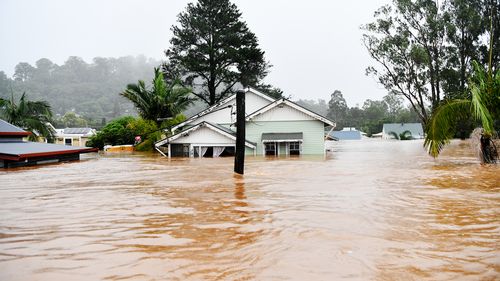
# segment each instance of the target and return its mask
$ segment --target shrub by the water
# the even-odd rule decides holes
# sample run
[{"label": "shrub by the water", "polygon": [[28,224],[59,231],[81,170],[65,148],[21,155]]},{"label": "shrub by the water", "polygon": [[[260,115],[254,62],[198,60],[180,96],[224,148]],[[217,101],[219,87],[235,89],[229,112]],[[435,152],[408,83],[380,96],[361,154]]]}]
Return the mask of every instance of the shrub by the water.
[{"label": "shrub by the water", "polygon": [[118,145],[135,144],[135,136],[141,136],[141,142],[135,145],[135,150],[140,151],[152,151],[154,147],[154,143],[162,138],[163,130],[164,128],[168,129],[185,120],[185,116],[179,113],[175,118],[164,120],[159,128],[155,121],[136,118],[129,116],[122,117],[114,120],[109,123],[86,143],[86,146],[91,147],[96,147],[102,149],[106,145]]},{"label": "shrub by the water", "polygon": [[131,116],[126,116],[114,120],[109,123],[100,131],[94,136],[90,138],[86,145],[86,146],[91,147],[96,147],[102,149],[106,145],[117,145],[132,144],[134,143],[135,133],[132,129],[127,127],[129,123],[135,120],[135,118]]}]

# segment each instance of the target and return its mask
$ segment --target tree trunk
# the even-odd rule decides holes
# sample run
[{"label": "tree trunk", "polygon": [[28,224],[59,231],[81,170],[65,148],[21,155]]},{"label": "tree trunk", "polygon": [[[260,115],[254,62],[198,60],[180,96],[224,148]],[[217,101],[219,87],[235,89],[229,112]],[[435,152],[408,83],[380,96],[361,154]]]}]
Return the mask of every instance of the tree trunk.
[{"label": "tree trunk", "polygon": [[498,158],[498,152],[496,147],[491,137],[483,134],[480,139],[481,161],[482,163],[487,164],[493,164],[497,162]]},{"label": "tree trunk", "polygon": [[215,79],[212,79],[212,76],[211,78],[208,82],[208,85],[207,85],[209,92],[209,100],[210,104],[208,105],[214,105],[216,102],[216,94]]}]

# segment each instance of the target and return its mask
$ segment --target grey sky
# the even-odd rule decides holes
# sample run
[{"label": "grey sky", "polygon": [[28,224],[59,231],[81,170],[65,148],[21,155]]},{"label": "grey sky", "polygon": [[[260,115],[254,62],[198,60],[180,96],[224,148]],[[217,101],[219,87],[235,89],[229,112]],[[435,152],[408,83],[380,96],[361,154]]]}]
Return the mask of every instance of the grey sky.
[{"label": "grey sky", "polygon": [[[279,87],[295,99],[329,99],[329,95],[336,89],[341,90],[350,106],[361,105],[365,99],[381,99],[387,92],[372,78],[364,75],[366,66],[373,63],[362,44],[359,26],[372,21],[373,11],[390,0],[337,1],[327,0],[292,1],[288,0],[233,0],[243,14],[243,18],[259,40],[260,46],[266,53],[266,58],[273,66],[265,82]],[[93,57],[114,57],[143,54],[156,59],[164,59],[163,51],[168,48],[171,35],[170,27],[177,23],[177,16],[190,1],[186,0],[90,0],[80,1],[58,0],[0,0],[0,69],[11,76],[18,61],[34,64],[36,60],[45,57],[60,65],[70,56],[79,56],[89,63]]]}]

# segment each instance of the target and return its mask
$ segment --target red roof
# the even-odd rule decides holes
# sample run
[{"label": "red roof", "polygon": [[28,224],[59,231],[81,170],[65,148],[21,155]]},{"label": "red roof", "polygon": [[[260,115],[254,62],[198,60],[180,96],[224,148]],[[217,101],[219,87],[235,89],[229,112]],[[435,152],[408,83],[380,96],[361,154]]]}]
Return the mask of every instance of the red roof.
[{"label": "red roof", "polygon": [[77,147],[62,145],[45,143],[29,142],[19,141],[13,142],[0,142],[0,159],[7,160],[16,161],[20,161],[24,160],[28,158],[54,156],[68,154],[83,153],[96,152],[99,150],[97,148],[93,148]]},{"label": "red roof", "polygon": [[15,136],[17,137],[22,136],[26,136],[31,135],[31,132],[24,131],[24,130],[5,121],[1,119],[0,120],[0,136]]}]

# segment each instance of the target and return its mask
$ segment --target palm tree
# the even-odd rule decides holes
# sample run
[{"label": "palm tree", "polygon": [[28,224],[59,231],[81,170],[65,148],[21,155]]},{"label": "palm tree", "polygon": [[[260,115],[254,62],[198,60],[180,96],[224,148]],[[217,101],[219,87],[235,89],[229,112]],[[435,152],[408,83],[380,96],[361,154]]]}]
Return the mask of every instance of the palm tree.
[{"label": "palm tree", "polygon": [[16,104],[12,95],[10,100],[0,98],[0,117],[10,123],[26,130],[32,133],[29,137],[29,140],[36,141],[38,135],[45,137],[49,142],[54,138],[54,133],[49,124],[51,120],[52,116],[50,105],[45,101],[30,101],[26,99],[25,93],[23,93],[18,103]]},{"label": "palm tree", "polygon": [[137,84],[129,84],[124,92],[120,94],[128,99],[134,104],[140,115],[143,119],[155,121],[159,126],[166,118],[173,118],[187,108],[192,103],[193,99],[188,96],[191,92],[190,89],[181,86],[180,80],[174,80],[171,84],[167,84],[163,76],[163,74],[158,68],[154,68],[155,76],[152,82],[152,88],[148,89],[143,80],[139,80]]},{"label": "palm tree", "polygon": [[413,139],[411,131],[407,130],[404,131],[398,135],[397,133],[392,131],[388,133],[388,134],[393,136],[395,139],[400,140],[411,140]]},{"label": "palm tree", "polygon": [[430,155],[437,157],[445,145],[448,144],[453,137],[455,124],[461,120],[465,120],[471,117],[480,122],[482,126],[481,134],[479,143],[478,143],[482,163],[495,163],[499,157],[493,139],[497,135],[494,126],[494,122],[500,118],[500,70],[494,76],[491,71],[491,60],[489,72],[473,60],[473,66],[474,74],[469,83],[469,93],[467,98],[451,100],[439,106],[432,115],[427,127],[424,145],[427,148]]},{"label": "palm tree", "polygon": [[442,104],[434,111],[426,129],[427,134],[424,143],[430,155],[437,157],[445,145],[449,143],[454,134],[454,125],[461,120],[472,117],[481,123],[482,128],[474,130],[473,134],[480,134],[477,144],[480,158],[482,163],[496,163],[499,157],[497,149],[493,140],[497,135],[494,127],[494,123],[500,121],[500,69],[494,74],[492,70],[493,38],[493,17],[494,9],[492,7],[490,21],[490,40],[489,53],[488,72],[474,60],[472,63],[474,73],[469,82],[469,91],[467,99],[455,99]]}]

